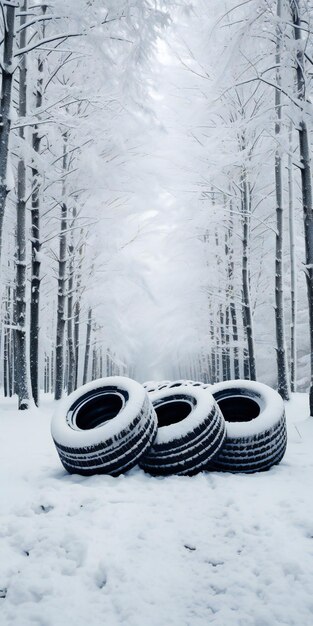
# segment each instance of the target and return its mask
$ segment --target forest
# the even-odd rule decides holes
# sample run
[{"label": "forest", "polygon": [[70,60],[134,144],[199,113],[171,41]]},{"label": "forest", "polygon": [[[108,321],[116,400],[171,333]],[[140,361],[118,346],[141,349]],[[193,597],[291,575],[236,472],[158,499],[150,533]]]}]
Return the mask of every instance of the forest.
[{"label": "forest", "polygon": [[312,184],[313,116],[313,0],[0,0],[1,60],[0,133],[0,626],[313,626],[313,497],[313,199]]},{"label": "forest", "polygon": [[142,381],[155,378],[189,378],[210,382],[232,378],[259,379],[277,388],[285,400],[292,391],[308,391],[312,384],[313,356],[313,222],[311,157],[312,141],[311,83],[313,56],[311,31],[312,9],[310,0],[218,0],[187,2],[136,0],[98,0],[14,2],[1,2],[2,47],[0,157],[1,321],[1,380],[5,397],[17,393],[20,410],[40,401],[41,393],[54,393],[55,400],[91,379],[112,374],[125,374]]}]

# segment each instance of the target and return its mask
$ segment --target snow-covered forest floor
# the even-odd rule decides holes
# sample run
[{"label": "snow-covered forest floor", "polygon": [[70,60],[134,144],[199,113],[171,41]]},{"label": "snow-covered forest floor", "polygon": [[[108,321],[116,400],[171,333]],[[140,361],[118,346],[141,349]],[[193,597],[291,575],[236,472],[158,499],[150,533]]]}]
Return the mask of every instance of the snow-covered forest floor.
[{"label": "snow-covered forest floor", "polygon": [[203,626],[207,624],[241,626],[311,626],[313,621],[313,504],[311,495],[313,480],[313,419],[308,418],[307,395],[295,394],[287,407],[289,441],[286,455],[282,463],[269,472],[252,475],[202,473],[194,477],[153,478],[136,469],[118,479],[105,476],[84,477],[67,475],[60,464],[50,434],[50,418],[55,404],[47,399],[40,410],[17,413],[14,401],[1,402],[0,547],[0,624],[50,626]]}]

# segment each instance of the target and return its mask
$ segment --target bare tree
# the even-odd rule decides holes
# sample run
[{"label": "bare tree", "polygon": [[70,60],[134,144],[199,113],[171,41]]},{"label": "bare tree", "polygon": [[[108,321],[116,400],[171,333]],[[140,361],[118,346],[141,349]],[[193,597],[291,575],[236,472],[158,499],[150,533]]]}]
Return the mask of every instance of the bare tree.
[{"label": "bare tree", "polygon": [[57,400],[62,397],[64,378],[64,343],[65,321],[66,291],[66,285],[67,277],[66,273],[67,259],[67,239],[68,211],[66,197],[66,180],[65,176],[67,172],[68,164],[67,130],[63,135],[63,155],[62,164],[63,176],[62,187],[61,218],[59,240],[58,278],[58,293],[57,316],[56,342],[55,353],[55,399]]},{"label": "bare tree", "polygon": [[83,380],[83,384],[85,384],[88,380],[88,371],[89,363],[90,347],[91,343],[90,341],[91,337],[92,319],[92,309],[90,308],[89,307],[88,314],[86,333],[86,339],[85,348],[84,363]]},{"label": "bare tree", "polygon": [[[18,365],[18,369],[16,373],[18,392],[18,404],[20,410],[27,409],[29,405],[29,395],[27,366],[28,362],[27,353],[26,296],[26,276],[27,254],[26,223],[26,165],[25,156],[22,154],[18,161],[17,176],[17,242],[16,265],[16,354]],[[26,117],[27,107],[27,76],[26,57],[24,54],[20,60],[19,71],[19,113],[20,117]],[[21,29],[19,37],[19,45],[21,49],[25,47],[26,41],[26,29]],[[21,26],[25,23],[26,19],[27,5],[27,0],[23,1],[22,5]],[[25,147],[25,130],[22,125],[18,130],[21,141]]]},{"label": "bare tree", "polygon": [[[39,337],[40,327],[39,323],[40,301],[40,275],[41,261],[40,257],[41,245],[40,220],[40,201],[42,197],[41,186],[42,188],[42,176],[34,162],[32,169],[31,219],[31,280],[30,315],[30,373],[33,398],[36,405],[38,405],[39,399],[39,384],[38,377],[39,355]],[[35,92],[35,109],[40,110],[43,99],[43,58],[39,51],[37,63],[38,77]],[[32,147],[38,159],[41,150],[42,135],[37,124],[35,125],[32,134]],[[46,7],[44,4],[41,8],[44,17],[46,11]],[[42,36],[44,39],[45,33],[45,25],[42,28]]]},{"label": "bare tree", "polygon": [[282,34],[281,17],[282,19],[282,0],[277,0],[277,16],[278,20],[277,31],[276,54],[276,64],[277,68],[276,73],[277,88],[275,90],[275,109],[276,113],[275,132],[277,142],[277,146],[275,154],[275,179],[276,201],[276,247],[275,270],[275,312],[276,334],[277,372],[278,378],[278,391],[284,400],[289,400],[290,394],[288,375],[288,369],[286,351],[284,313],[283,272],[283,234],[284,230],[283,225],[283,167],[281,149],[282,103],[281,80],[281,56]]},{"label": "bare tree", "polygon": [[292,160],[293,138],[293,126],[291,121],[289,132],[289,144],[288,167],[288,184],[289,206],[289,239],[290,261],[291,285],[291,313],[290,336],[290,383],[292,392],[296,392],[297,380],[297,303],[297,288],[296,265],[295,240],[295,223],[293,193],[293,167]]},{"label": "bare tree", "polygon": [[12,0],[7,2],[3,5],[4,23],[3,55],[2,70],[1,102],[0,133],[0,259],[1,254],[3,227],[3,223],[7,193],[8,193],[7,176],[9,153],[9,142],[11,126],[11,107],[14,66],[15,17],[15,14],[18,3]]},{"label": "bare tree", "polygon": [[296,66],[297,88],[297,97],[300,103],[301,118],[298,124],[299,146],[301,165],[301,175],[302,197],[304,220],[305,247],[306,259],[305,269],[307,286],[308,302],[310,325],[310,362],[311,370],[310,393],[310,415],[313,416],[313,207],[312,184],[311,155],[308,124],[305,112],[305,106],[309,99],[306,89],[306,74],[307,76],[303,42],[302,43],[303,10],[303,2],[299,1],[289,0],[291,14],[292,18],[294,38],[296,45]]}]

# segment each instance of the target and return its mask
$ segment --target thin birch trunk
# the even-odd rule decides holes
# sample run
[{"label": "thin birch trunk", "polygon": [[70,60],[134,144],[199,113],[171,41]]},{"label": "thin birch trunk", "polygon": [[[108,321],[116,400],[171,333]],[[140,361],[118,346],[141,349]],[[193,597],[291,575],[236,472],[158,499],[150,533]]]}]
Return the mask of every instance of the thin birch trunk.
[{"label": "thin birch trunk", "polygon": [[18,396],[18,386],[17,379],[18,373],[17,350],[17,339],[16,335],[17,315],[17,305],[16,284],[15,287],[13,291],[13,309],[12,313],[13,317],[13,323],[14,329],[13,333],[14,353],[14,369],[15,373],[14,382],[14,394]]},{"label": "thin birch trunk", "polygon": [[225,311],[225,348],[226,370],[226,376],[227,376],[226,380],[232,379],[231,378],[231,370],[230,349],[229,345],[230,337],[230,313],[229,306],[227,303]]},{"label": "thin birch trunk", "polygon": [[9,294],[9,289],[7,286],[6,291],[5,299],[3,305],[4,311],[3,322],[3,374],[4,396],[8,398],[9,392],[9,374],[8,367],[9,341],[9,329],[10,319],[8,302]]},{"label": "thin birch trunk", "polygon": [[[242,182],[242,218],[243,222],[242,255],[242,275],[243,297],[243,322],[246,334],[248,350],[249,376],[250,380],[256,380],[256,370],[254,344],[254,339],[252,313],[251,305],[250,284],[249,254],[250,232],[250,207],[248,186],[246,170],[243,170],[241,184]],[[247,368],[246,357],[244,354],[244,362],[245,378],[247,375]]]},{"label": "thin birch trunk", "polygon": [[217,314],[216,312],[215,319],[215,327],[214,331],[216,350],[216,381],[219,382],[222,378],[222,363],[220,345],[220,329],[219,324],[217,318]]},{"label": "thin birch trunk", "polygon": [[[18,365],[18,370],[16,375],[18,388],[18,408],[21,410],[27,409],[29,405],[29,395],[27,369],[27,353],[26,344],[27,340],[26,329],[26,264],[27,260],[26,239],[26,168],[25,157],[23,156],[18,160],[17,175],[17,243],[16,266],[16,348],[17,353],[16,357]],[[25,55],[23,55],[20,61],[19,72],[19,114],[20,118],[25,118],[27,111],[27,72]],[[20,31],[19,43],[19,47],[24,48],[26,44],[26,28]],[[23,145],[25,142],[25,130],[22,126],[19,130],[19,135]],[[26,13],[27,9],[27,2],[25,0],[21,6],[22,12]],[[20,24],[23,25],[26,21],[26,16],[22,15],[20,19]]]},{"label": "thin birch trunk", "polygon": [[85,350],[84,361],[83,382],[84,385],[87,382],[88,378],[88,369],[89,363],[90,345],[91,331],[92,323],[92,310],[93,309],[89,308],[88,313],[87,325],[86,334],[86,339]]},{"label": "thin birch trunk", "polygon": [[[245,344],[243,349],[243,353],[242,357],[243,363],[243,374],[244,380],[250,380],[250,374],[249,357],[249,353],[247,348]],[[245,317],[245,308],[243,305],[243,310],[244,338],[244,343],[247,344],[247,335]]]},{"label": "thin birch trunk", "polygon": [[[214,384],[217,380],[216,373],[216,354],[215,341],[214,326],[214,322],[212,318],[211,317],[210,323],[210,327],[211,347],[211,378],[210,382]],[[213,312],[210,314],[213,315]]]},{"label": "thin birch trunk", "polygon": [[[229,234],[226,229],[225,235],[224,246],[226,267],[226,271],[227,277],[226,282],[225,305],[225,350],[226,372],[226,380],[229,380],[231,377],[230,352],[229,342],[230,340],[230,316],[229,305],[230,295],[229,272],[229,255],[230,251],[229,246]],[[226,200],[224,197],[224,206],[226,209]]]},{"label": "thin birch trunk", "polygon": [[[62,194],[63,200],[61,206],[61,221],[59,241],[58,281],[57,327],[56,334],[55,359],[55,400],[62,398],[64,379],[64,345],[65,323],[66,290],[67,240],[67,226],[68,222],[67,213],[68,215],[66,198],[65,197],[66,189],[65,178],[62,187]],[[68,163],[67,148],[67,135],[65,132],[64,137],[62,166],[64,174],[67,170]]]},{"label": "thin birch trunk", "polygon": [[79,345],[80,340],[79,336],[80,332],[80,302],[78,299],[75,304],[74,311],[74,337],[75,359],[75,368],[74,385],[74,389],[76,389],[78,385],[79,363],[79,349],[80,343]]},{"label": "thin birch trunk", "polygon": [[290,336],[290,377],[291,391],[296,393],[297,385],[297,338],[296,334],[297,322],[297,290],[296,267],[295,238],[295,222],[293,196],[293,172],[292,157],[293,137],[292,124],[291,122],[289,133],[289,146],[288,169],[288,183],[289,205],[289,237],[290,259],[291,285],[291,313]]},{"label": "thin birch trunk", "polygon": [[229,231],[229,245],[230,251],[229,255],[228,268],[229,297],[230,301],[229,308],[232,331],[232,336],[234,345],[233,352],[234,379],[240,379],[240,374],[239,352],[238,343],[238,330],[237,315],[235,299],[234,278],[235,274],[234,261],[234,248],[233,239],[234,235],[233,231],[234,227],[233,222],[233,213],[232,202],[230,202]]},{"label": "thin birch trunk", "polygon": [[55,383],[54,371],[55,355],[55,351],[53,346],[51,350],[50,363],[50,372],[49,391],[52,393],[54,389]]},{"label": "thin birch trunk", "polygon": [[92,380],[96,380],[97,378],[97,351],[96,346],[93,346],[92,365]]},{"label": "thin birch trunk", "polygon": [[4,327],[4,333],[3,354],[3,375],[4,393],[4,397],[8,397],[9,393],[8,376],[8,352],[9,346],[8,329]]},{"label": "thin birch trunk", "polygon": [[107,354],[107,375],[110,376],[113,374],[112,366],[112,362],[110,350],[108,347]]},{"label": "thin birch trunk", "polygon": [[49,371],[49,358],[47,354],[45,352],[44,364],[45,362],[44,375],[44,392],[45,394],[48,393],[48,389]]},{"label": "thin birch trunk", "polygon": [[100,350],[99,365],[99,375],[101,379],[103,376],[103,351],[101,346]]},{"label": "thin birch trunk", "polygon": [[2,74],[1,97],[0,124],[0,260],[2,249],[3,223],[8,190],[7,185],[7,170],[9,154],[9,142],[11,127],[11,110],[12,90],[14,66],[14,50],[15,28],[15,13],[17,6],[15,3],[9,4],[8,2],[2,9],[5,17],[4,24],[3,51]]},{"label": "thin birch trunk", "polygon": [[[275,133],[277,144],[277,148],[275,154],[275,179],[276,201],[276,248],[275,271],[275,314],[276,336],[277,376],[278,380],[278,392],[284,400],[289,400],[290,394],[287,359],[285,335],[284,312],[283,273],[283,191],[282,160],[280,143],[281,131],[282,105],[281,101],[282,97],[281,88],[281,26],[278,22],[277,30],[276,53],[276,79],[278,87],[275,90],[275,108],[276,112]],[[282,19],[282,4],[281,0],[277,0],[277,15],[278,21]]]},{"label": "thin birch trunk", "polygon": [[13,289],[10,287],[8,287],[8,322],[10,326],[8,334],[8,338],[9,342],[8,347],[8,387],[9,397],[13,396],[14,382],[14,345],[13,332],[11,327],[13,324],[13,318],[12,293]]},{"label": "thin birch trunk", "polygon": [[[67,310],[67,360],[68,364],[67,381],[67,390],[68,394],[74,390],[75,370],[75,355],[73,329],[73,300],[74,278],[74,250],[73,231],[72,229],[69,250],[69,272],[68,287]],[[76,209],[73,207],[73,218],[71,226],[73,230],[75,222],[76,214]]]},{"label": "thin birch trunk", "polygon": [[74,309],[74,339],[75,361],[75,365],[74,388],[76,389],[78,385],[79,363],[80,332],[80,317],[81,309],[80,305],[81,291],[82,267],[83,246],[81,246],[79,250],[79,259],[77,271],[76,286],[76,299]]},{"label": "thin birch trunk", "polygon": [[221,351],[222,373],[222,380],[225,381],[227,380],[227,360],[226,356],[225,337],[225,326],[224,317],[223,306],[224,305],[220,304],[219,309],[220,335],[221,333]]}]

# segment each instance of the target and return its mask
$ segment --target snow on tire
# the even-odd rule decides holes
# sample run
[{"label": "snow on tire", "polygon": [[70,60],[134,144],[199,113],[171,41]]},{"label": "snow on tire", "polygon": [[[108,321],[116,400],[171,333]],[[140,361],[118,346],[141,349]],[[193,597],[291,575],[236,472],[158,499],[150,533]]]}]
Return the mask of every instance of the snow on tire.
[{"label": "snow on tire", "polygon": [[156,390],[157,390],[159,383],[158,381],[150,380],[143,383],[142,384],[142,385],[147,392],[153,392]]},{"label": "snow on tire", "polygon": [[156,435],[157,427],[157,417],[147,393],[139,383],[125,377],[116,376],[98,379],[79,388],[59,403],[52,420],[51,433],[62,464],[68,472],[86,475],[101,473],[117,475],[133,467],[151,445]]},{"label": "snow on tire", "polygon": [[172,388],[189,385],[196,387],[200,387],[204,389],[210,388],[211,386],[210,384],[199,381],[188,380],[180,379],[182,380],[171,381],[167,386],[171,388]]},{"label": "snow on tire", "polygon": [[162,381],[148,381],[143,384],[144,388],[150,393],[167,388],[174,388],[183,386],[190,385],[197,387],[201,387],[205,389],[211,387],[211,385],[207,383],[204,383],[200,381],[195,381],[183,379],[171,381],[168,380]]},{"label": "snow on tire", "polygon": [[188,385],[177,388],[169,388],[158,391],[149,395],[157,415],[158,423],[158,431],[154,443],[138,464],[146,471],[154,475],[167,475],[171,474],[190,475],[202,470],[206,467],[208,460],[213,459],[222,445],[226,434],[226,426],[221,412],[212,395],[206,390]]},{"label": "snow on tire", "polygon": [[276,391],[264,384],[252,381],[236,380],[216,384],[211,387],[211,391],[225,418],[227,435],[223,446],[214,461],[209,463],[208,469],[236,472],[250,473],[269,469],[274,465],[280,462],[285,453],[287,441],[286,420],[283,400]]}]

